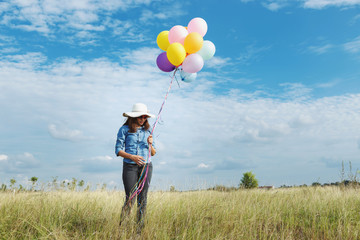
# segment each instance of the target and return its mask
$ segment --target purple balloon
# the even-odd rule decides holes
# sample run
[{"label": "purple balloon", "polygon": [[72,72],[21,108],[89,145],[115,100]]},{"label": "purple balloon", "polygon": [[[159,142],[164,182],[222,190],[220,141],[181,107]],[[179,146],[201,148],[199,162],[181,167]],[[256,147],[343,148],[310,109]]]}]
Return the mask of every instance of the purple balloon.
[{"label": "purple balloon", "polygon": [[159,54],[157,58],[157,65],[159,69],[165,72],[170,72],[174,70],[175,68],[175,66],[170,63],[167,57],[167,56],[166,52],[162,52],[164,53]]}]

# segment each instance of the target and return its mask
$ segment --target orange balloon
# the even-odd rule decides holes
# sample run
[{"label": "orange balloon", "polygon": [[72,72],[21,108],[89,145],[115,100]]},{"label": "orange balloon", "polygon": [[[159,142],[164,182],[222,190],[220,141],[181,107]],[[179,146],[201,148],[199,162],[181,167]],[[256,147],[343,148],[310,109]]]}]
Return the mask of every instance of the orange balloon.
[{"label": "orange balloon", "polygon": [[184,41],[184,47],[187,53],[191,53],[190,54],[198,52],[202,47],[203,43],[203,38],[200,34],[196,32],[192,32],[187,35]]}]

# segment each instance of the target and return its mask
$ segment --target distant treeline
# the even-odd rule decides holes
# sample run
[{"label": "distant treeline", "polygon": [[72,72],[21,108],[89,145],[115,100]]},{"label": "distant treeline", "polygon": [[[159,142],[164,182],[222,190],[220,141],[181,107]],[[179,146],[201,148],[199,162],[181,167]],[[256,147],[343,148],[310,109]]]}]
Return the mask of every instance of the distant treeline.
[{"label": "distant treeline", "polygon": [[[56,190],[65,191],[79,191],[102,190],[107,190],[107,183],[100,184],[96,184],[96,186],[92,186],[88,183],[86,184],[84,180],[80,180],[76,179],[59,181],[55,176],[51,182],[41,183],[38,182],[38,178],[34,176],[28,182],[28,186],[16,185],[17,182],[14,178],[10,180],[10,184],[1,183],[0,191],[58,191]],[[340,181],[336,182],[326,183],[314,182],[310,185],[305,184],[299,185],[288,185],[282,184],[279,188],[309,187],[325,187],[329,186],[348,187],[360,187],[359,170],[353,171],[351,161],[349,161],[349,167],[348,172],[345,172],[344,162],[343,161],[340,173]],[[273,189],[273,186],[258,186],[258,181],[252,172],[245,172],[238,187],[232,186],[218,185],[205,189],[209,190],[225,192],[235,191],[243,189],[261,188],[262,189]],[[169,192],[177,192],[179,191],[173,185],[169,186]],[[115,186],[114,190],[116,190]]]},{"label": "distant treeline", "polygon": [[[299,185],[282,185],[278,188],[287,188],[306,187],[325,187],[329,186],[348,187],[360,187],[360,183],[357,181],[343,180],[345,181],[340,182],[324,183],[322,184],[318,182],[314,182],[310,185],[305,184]],[[208,188],[207,190],[221,191],[226,192],[235,191],[243,189],[244,188],[238,187],[230,187],[222,185],[216,185],[216,186]],[[258,188],[262,188],[261,186]]]}]

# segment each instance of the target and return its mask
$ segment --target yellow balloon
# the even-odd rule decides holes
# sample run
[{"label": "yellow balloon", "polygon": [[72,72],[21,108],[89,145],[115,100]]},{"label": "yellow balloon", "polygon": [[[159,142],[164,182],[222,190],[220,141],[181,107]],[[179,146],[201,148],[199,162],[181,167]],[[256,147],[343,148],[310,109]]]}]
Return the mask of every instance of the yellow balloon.
[{"label": "yellow balloon", "polygon": [[169,31],[163,31],[159,33],[157,37],[157,44],[159,47],[161,49],[165,51],[166,51],[170,44],[168,38]]},{"label": "yellow balloon", "polygon": [[184,45],[186,52],[190,54],[198,52],[202,47],[203,43],[203,38],[200,34],[196,32],[192,32],[187,35],[184,41]]},{"label": "yellow balloon", "polygon": [[186,56],[186,52],[184,47],[181,43],[175,42],[176,43],[172,43],[167,49],[167,57],[171,64],[172,64],[175,66],[179,66],[184,60]]}]

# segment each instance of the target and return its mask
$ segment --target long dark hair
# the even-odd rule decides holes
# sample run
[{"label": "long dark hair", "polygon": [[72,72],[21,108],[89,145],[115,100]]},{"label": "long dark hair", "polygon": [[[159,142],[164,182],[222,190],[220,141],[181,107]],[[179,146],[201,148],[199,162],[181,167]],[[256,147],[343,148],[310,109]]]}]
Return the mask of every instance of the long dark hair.
[{"label": "long dark hair", "polygon": [[[129,132],[131,133],[135,133],[137,130],[137,125],[136,118],[130,117],[128,117],[126,121],[123,125],[128,125],[129,127]],[[146,130],[148,130],[150,127],[150,123],[149,125],[147,118],[146,120],[142,126]]]}]

